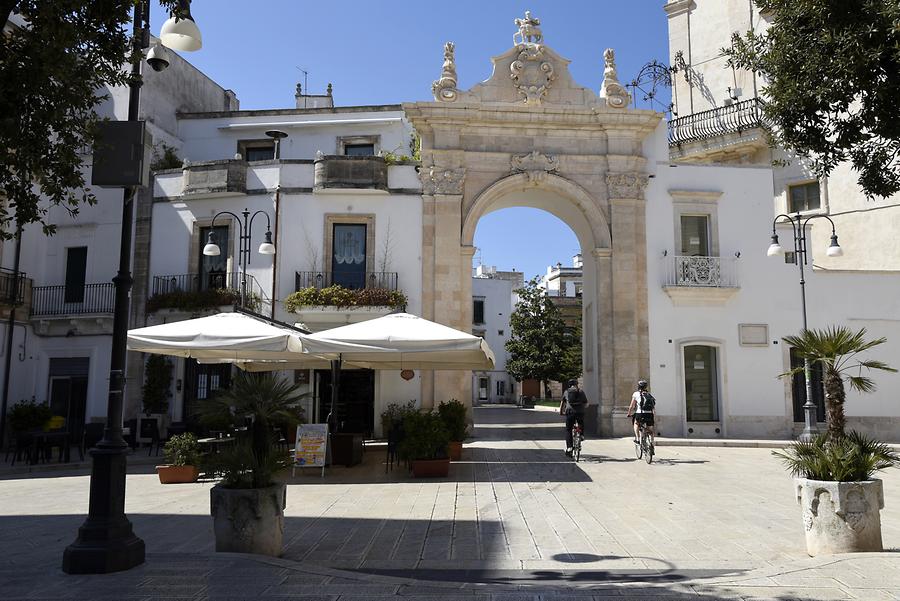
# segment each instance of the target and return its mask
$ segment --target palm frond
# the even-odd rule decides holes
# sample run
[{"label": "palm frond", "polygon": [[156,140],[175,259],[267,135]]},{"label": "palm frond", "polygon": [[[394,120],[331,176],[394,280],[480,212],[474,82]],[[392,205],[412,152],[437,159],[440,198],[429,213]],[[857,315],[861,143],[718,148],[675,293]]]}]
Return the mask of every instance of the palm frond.
[{"label": "palm frond", "polygon": [[877,472],[900,464],[900,455],[886,444],[859,432],[852,431],[839,438],[829,438],[827,434],[822,434],[810,441],[796,441],[782,451],[773,451],[773,455],[779,458],[792,475],[815,480],[848,482],[870,480]]},{"label": "palm frond", "polygon": [[850,385],[850,388],[857,391],[865,393],[873,392],[876,388],[874,381],[871,378],[863,376],[848,376],[847,379]]}]

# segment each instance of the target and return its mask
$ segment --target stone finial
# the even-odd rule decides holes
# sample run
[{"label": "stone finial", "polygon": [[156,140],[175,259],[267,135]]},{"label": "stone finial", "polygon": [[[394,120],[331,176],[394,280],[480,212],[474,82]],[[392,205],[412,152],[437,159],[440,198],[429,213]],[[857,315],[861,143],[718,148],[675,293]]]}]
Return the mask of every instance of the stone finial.
[{"label": "stone finial", "polygon": [[295,90],[295,96],[302,96],[302,84],[297,82]]},{"label": "stone finial", "polygon": [[530,11],[525,11],[525,18],[517,18],[513,21],[519,30],[513,36],[514,45],[517,46],[524,44],[539,44],[543,42],[543,36],[540,27],[540,20],[531,16]]},{"label": "stone finial", "polygon": [[453,102],[458,98],[457,81],[457,77],[454,52],[455,50],[455,44],[451,41],[447,41],[444,46],[444,58],[441,75],[440,79],[432,83],[432,92],[436,100],[446,102]]},{"label": "stone finial", "polygon": [[627,107],[631,99],[625,87],[620,84],[617,75],[614,50],[608,47],[604,52],[604,77],[601,86],[600,97],[605,99],[609,107],[616,108],[623,108]]},{"label": "stone finial", "polygon": [[332,83],[328,83],[327,86],[326,91],[326,95],[328,96],[332,96],[333,94],[333,87]]}]

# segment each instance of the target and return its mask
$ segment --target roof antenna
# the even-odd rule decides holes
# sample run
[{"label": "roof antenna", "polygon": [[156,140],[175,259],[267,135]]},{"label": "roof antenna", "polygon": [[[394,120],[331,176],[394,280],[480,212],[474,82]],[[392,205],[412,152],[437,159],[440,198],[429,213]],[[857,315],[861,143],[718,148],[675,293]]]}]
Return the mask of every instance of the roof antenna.
[{"label": "roof antenna", "polygon": [[303,90],[307,90],[303,96],[304,104],[303,109],[307,108],[307,97],[309,93],[308,84],[308,71],[307,71],[297,66],[294,67],[304,74],[304,79]]}]

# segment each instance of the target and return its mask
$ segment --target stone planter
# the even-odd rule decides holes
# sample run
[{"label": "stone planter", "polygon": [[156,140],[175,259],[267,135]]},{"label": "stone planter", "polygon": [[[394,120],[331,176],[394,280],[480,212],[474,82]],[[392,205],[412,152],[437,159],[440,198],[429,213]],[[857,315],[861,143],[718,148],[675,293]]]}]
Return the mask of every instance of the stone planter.
[{"label": "stone planter", "polygon": [[812,556],[853,552],[883,551],[880,518],[880,511],[884,506],[884,499],[882,481],[877,479],[859,482],[840,482],[811,480],[799,478],[795,480],[796,497],[802,508],[808,554]]},{"label": "stone planter", "polygon": [[196,482],[199,477],[199,471],[197,467],[188,465],[184,466],[164,465],[158,465],[156,468],[160,483],[163,484],[188,483]]},{"label": "stone planter", "polygon": [[463,443],[460,441],[451,441],[448,446],[448,451],[449,457],[451,461],[460,461],[462,452]]},{"label": "stone planter", "polygon": [[217,551],[261,554],[278,557],[282,552],[284,525],[283,511],[286,501],[286,486],[281,482],[265,488],[257,489],[228,489],[216,484],[210,491],[211,507]]},{"label": "stone planter", "polygon": [[425,460],[412,460],[411,467],[414,477],[418,478],[441,477],[445,477],[449,476],[450,458],[445,459]]}]

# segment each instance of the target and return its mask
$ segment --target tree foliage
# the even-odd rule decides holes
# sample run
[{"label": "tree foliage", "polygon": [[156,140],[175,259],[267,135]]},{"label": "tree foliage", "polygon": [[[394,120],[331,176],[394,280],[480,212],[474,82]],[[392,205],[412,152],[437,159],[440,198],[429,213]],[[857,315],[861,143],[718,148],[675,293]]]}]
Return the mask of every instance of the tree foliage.
[{"label": "tree foliage", "polygon": [[[0,234],[8,239],[12,237],[7,226],[14,219],[22,226],[39,221],[47,235],[55,232],[55,226],[47,219],[50,206],[61,206],[76,215],[80,205],[95,203],[95,197],[87,187],[81,165],[96,136],[97,104],[106,98],[109,87],[125,85],[129,82],[130,35],[128,30],[136,0],[5,0],[0,2],[0,16],[5,24],[11,14],[16,15],[16,21],[6,34],[0,36],[0,195],[8,199],[0,205]],[[160,4],[172,8],[175,0],[163,0]]]},{"label": "tree foliage", "polygon": [[[524,288],[518,290],[519,302],[510,317],[511,335],[505,346],[509,356],[506,364],[508,373],[518,381],[533,379],[544,381],[564,381],[581,376],[581,339],[576,330],[566,326],[559,309],[538,285],[538,281],[535,277],[527,283]],[[574,359],[577,352],[577,367]]]},{"label": "tree foliage", "polygon": [[811,159],[813,168],[820,177],[828,174],[840,163],[849,161],[858,173],[858,182],[867,195],[886,197],[900,191],[900,120],[896,119],[900,90],[900,2],[880,0],[754,0],[760,11],[770,14],[771,26],[763,33],[747,32],[743,37],[735,34],[731,48],[722,49],[730,65],[755,71],[765,77],[765,115],[771,127],[774,144]]},{"label": "tree foliage", "polygon": [[[871,378],[862,375],[862,369],[896,372],[897,370],[878,360],[861,360],[856,356],[886,342],[884,337],[866,341],[867,330],[863,328],[855,332],[846,327],[839,326],[820,330],[805,330],[798,336],[788,336],[783,338],[784,342],[796,349],[797,354],[814,365],[819,364],[823,367],[825,395],[829,437],[836,439],[843,437],[845,428],[844,405],[846,397],[844,383],[845,378],[852,389],[864,393],[875,391],[875,383]],[[785,378],[804,371],[802,366],[780,375]]]}]

